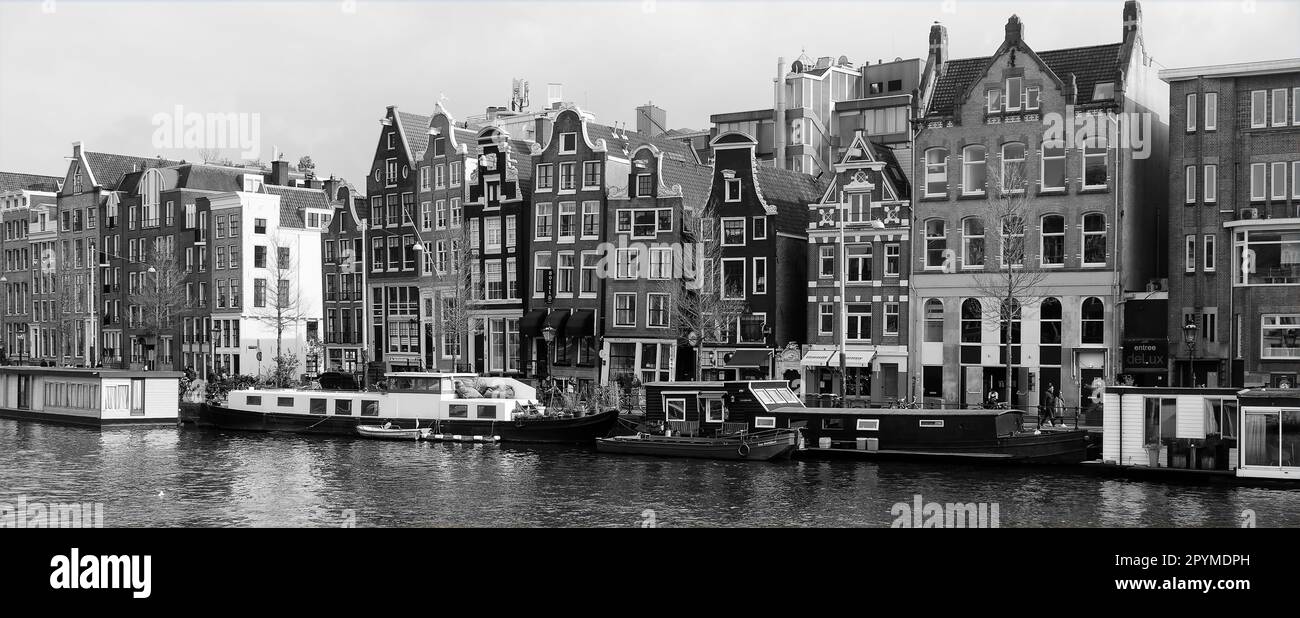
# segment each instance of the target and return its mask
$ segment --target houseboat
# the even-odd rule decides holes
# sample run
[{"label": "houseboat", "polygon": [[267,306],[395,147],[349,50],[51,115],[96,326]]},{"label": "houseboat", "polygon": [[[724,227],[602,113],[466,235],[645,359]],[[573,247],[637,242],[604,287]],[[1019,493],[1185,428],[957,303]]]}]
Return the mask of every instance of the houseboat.
[{"label": "houseboat", "polygon": [[94,426],[126,424],[177,424],[179,415],[179,384],[183,373],[168,371],[143,371],[91,368],[74,368],[19,366],[0,366],[0,417]]},{"label": "houseboat", "polygon": [[394,428],[431,429],[432,434],[499,436],[502,442],[588,443],[607,434],[617,420],[617,409],[582,415],[565,414],[541,406],[534,388],[508,377],[480,377],[474,374],[452,373],[396,372],[386,374],[387,389],[378,391],[283,389],[252,389],[231,391],[224,402],[204,404],[200,411],[199,424],[229,429],[344,435],[356,435],[358,426],[387,425]]},{"label": "houseboat", "polygon": [[680,435],[729,435],[742,427],[749,431],[800,429],[805,445],[796,455],[807,456],[952,460],[982,462],[1079,463],[1085,458],[1087,443],[1084,431],[1063,429],[1023,430],[1021,413],[1014,410],[989,409],[953,410],[925,409],[807,408],[781,380],[689,383],[652,383],[647,385],[647,422],[652,429],[658,424]]}]

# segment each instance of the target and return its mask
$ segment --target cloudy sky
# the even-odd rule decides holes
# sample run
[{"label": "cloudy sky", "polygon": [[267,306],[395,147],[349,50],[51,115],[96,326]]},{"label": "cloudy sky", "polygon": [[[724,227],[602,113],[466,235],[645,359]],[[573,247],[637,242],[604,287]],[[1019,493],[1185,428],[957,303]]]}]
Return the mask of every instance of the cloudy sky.
[{"label": "cloudy sky", "polygon": [[[278,148],[291,161],[310,153],[321,172],[360,181],[369,165],[386,105],[428,115],[439,96],[457,117],[481,113],[489,105],[507,105],[514,76],[531,81],[533,107],[545,104],[546,82],[562,82],[565,96],[595,113],[601,122],[633,122],[635,106],[651,101],[667,110],[670,127],[707,128],[709,114],[769,107],[777,56],[847,56],[854,62],[925,56],[930,23],[946,23],[953,58],[988,55],[1000,44],[1006,18],[1015,12],[1025,24],[1025,40],[1037,50],[1118,42],[1121,32],[1122,0],[991,2],[968,0],[797,3],[692,1],[483,2],[391,1],[134,2],[47,0],[0,0],[0,170],[61,175],[73,141],[83,140],[91,150],[195,160],[197,151],[156,148],[154,117],[181,108],[186,112],[260,114],[261,158]],[[1161,67],[1174,67],[1300,57],[1295,28],[1300,21],[1300,2],[1256,0],[1225,2],[1146,0],[1143,5],[1146,46]]]}]

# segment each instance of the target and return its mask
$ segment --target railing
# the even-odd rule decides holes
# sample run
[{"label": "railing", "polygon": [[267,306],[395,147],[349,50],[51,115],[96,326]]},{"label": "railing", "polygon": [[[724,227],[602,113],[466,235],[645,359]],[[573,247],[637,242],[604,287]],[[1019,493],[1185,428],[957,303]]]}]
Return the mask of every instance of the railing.
[{"label": "railing", "polygon": [[332,344],[361,344],[361,339],[360,333],[346,332],[327,332],[325,335],[325,342]]}]

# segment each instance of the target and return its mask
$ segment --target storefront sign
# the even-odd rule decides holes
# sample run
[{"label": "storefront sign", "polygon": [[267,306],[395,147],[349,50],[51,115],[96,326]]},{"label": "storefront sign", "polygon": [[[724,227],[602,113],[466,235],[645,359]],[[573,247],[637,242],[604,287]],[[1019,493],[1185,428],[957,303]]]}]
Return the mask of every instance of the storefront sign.
[{"label": "storefront sign", "polygon": [[1168,349],[1167,341],[1159,339],[1130,339],[1125,341],[1123,364],[1124,368],[1163,368],[1167,367]]}]

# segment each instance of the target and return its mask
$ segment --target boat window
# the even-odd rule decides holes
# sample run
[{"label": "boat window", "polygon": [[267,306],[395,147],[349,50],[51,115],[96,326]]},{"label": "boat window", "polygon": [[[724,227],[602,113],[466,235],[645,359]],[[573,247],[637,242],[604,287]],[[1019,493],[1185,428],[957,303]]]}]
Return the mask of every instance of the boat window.
[{"label": "boat window", "polygon": [[776,421],[775,417],[754,417],[754,426],[757,428],[776,428]]},{"label": "boat window", "polygon": [[294,399],[291,397],[277,397],[277,405],[281,407],[293,407],[294,403]]},{"label": "boat window", "polygon": [[449,406],[449,418],[468,418],[468,406],[464,404],[454,404]]},{"label": "boat window", "polygon": [[326,400],[319,398],[312,398],[310,401],[310,405],[309,412],[312,414],[326,414]]},{"label": "boat window", "polygon": [[361,412],[361,416],[378,416],[379,406],[377,400],[364,400],[362,403]]},{"label": "boat window", "polygon": [[352,400],[335,400],[335,415],[352,415]]},{"label": "boat window", "polygon": [[492,419],[496,418],[496,406],[492,405],[479,405],[477,408],[477,418],[484,419]]},{"label": "boat window", "polygon": [[708,399],[702,399],[703,406],[705,411],[705,422],[716,423],[720,423],[725,421],[723,401],[717,398],[712,398]]},{"label": "boat window", "polygon": [[410,390],[414,388],[414,380],[409,377],[399,377],[391,378],[390,390]]},{"label": "boat window", "polygon": [[843,419],[839,418],[827,418],[823,419],[822,426],[823,429],[834,429],[836,430],[843,429]]},{"label": "boat window", "polygon": [[879,419],[858,419],[856,423],[856,429],[859,431],[879,431]]},{"label": "boat window", "polygon": [[246,397],[246,405],[261,405],[262,401],[262,396],[257,396],[250,395]]},{"label": "boat window", "polygon": [[940,428],[944,427],[944,420],[940,419],[920,419],[919,422],[919,426],[925,428]]},{"label": "boat window", "polygon": [[415,389],[432,393],[441,393],[441,380],[437,378],[420,378],[415,380]]},{"label": "boat window", "polygon": [[753,392],[762,403],[770,405],[776,403],[776,401],[766,389],[753,389]]},{"label": "boat window", "polygon": [[665,410],[666,420],[671,421],[686,421],[686,400],[683,398],[676,398],[674,399],[666,399],[665,404]]}]

